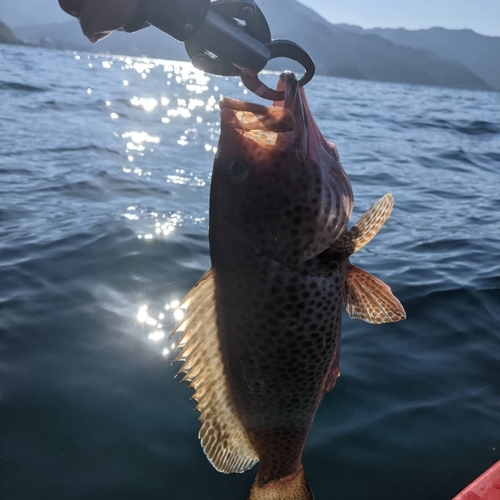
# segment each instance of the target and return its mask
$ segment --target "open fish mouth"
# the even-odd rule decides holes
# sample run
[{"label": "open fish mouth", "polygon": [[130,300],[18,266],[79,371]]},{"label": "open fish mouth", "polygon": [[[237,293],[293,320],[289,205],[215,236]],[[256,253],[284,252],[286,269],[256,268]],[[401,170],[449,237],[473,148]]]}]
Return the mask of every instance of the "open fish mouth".
[{"label": "open fish mouth", "polygon": [[305,98],[295,74],[291,72],[282,73],[276,90],[285,92],[285,101],[275,101],[272,106],[265,106],[241,101],[229,98],[223,99],[220,104],[222,125],[232,128],[238,131],[245,137],[252,140],[262,147],[267,148],[273,148],[281,138],[291,142],[302,137],[307,127],[307,114],[305,108]]}]

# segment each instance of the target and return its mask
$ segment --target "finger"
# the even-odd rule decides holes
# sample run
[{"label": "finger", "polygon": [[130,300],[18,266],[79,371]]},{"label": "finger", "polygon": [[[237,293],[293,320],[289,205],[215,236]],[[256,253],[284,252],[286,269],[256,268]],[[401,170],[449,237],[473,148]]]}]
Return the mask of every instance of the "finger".
[{"label": "finger", "polygon": [[113,31],[119,29],[130,22],[133,18],[138,10],[140,0],[87,0],[81,9],[78,16],[83,32],[90,40],[94,42],[103,38]]},{"label": "finger", "polygon": [[59,4],[62,9],[63,10],[67,13],[75,17],[78,17],[80,13],[85,2],[85,0],[59,0]]}]

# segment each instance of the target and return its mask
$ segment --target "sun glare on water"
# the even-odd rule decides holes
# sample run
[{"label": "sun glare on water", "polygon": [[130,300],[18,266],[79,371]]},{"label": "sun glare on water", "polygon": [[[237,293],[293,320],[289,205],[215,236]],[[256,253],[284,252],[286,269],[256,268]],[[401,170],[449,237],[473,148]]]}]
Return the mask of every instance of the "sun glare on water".
[{"label": "sun glare on water", "polygon": [[[109,153],[117,167],[113,175],[124,177],[125,191],[150,194],[126,201],[121,212],[122,221],[135,233],[139,252],[181,237],[185,226],[203,225],[206,234],[207,214],[189,208],[189,203],[180,204],[168,197],[168,193],[178,193],[183,200],[206,195],[206,189],[211,177],[211,168],[220,133],[220,120],[221,78],[206,74],[193,68],[192,64],[153,59],[102,55],[75,55],[74,59],[94,75],[99,71],[115,83],[113,93],[105,93],[102,85],[84,86],[85,98],[94,110],[99,112],[115,145]],[[185,310],[174,296],[158,307],[158,297],[149,292],[145,283],[136,312],[136,324],[144,341],[165,357],[171,354],[175,340],[168,337],[175,324],[184,321]],[[167,197],[157,196],[155,192],[166,193]],[[243,97],[244,88],[236,87]]]},{"label": "sun glare on water", "polygon": [[185,313],[185,308],[183,308],[178,300],[174,300],[165,304],[164,312],[158,312],[152,313],[148,305],[141,305],[138,310],[136,317],[137,322],[141,325],[147,339],[151,344],[160,349],[163,356],[169,356],[175,345],[175,340],[169,338],[169,333],[175,325],[184,319]]}]

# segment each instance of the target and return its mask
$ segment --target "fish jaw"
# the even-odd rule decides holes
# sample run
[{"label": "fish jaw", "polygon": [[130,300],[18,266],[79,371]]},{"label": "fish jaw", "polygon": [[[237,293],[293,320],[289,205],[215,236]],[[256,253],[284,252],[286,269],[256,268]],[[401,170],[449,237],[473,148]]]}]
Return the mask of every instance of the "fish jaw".
[{"label": "fish jaw", "polygon": [[272,106],[264,106],[224,97],[220,104],[222,134],[228,136],[229,141],[234,142],[236,147],[245,149],[245,141],[252,141],[265,150],[277,149],[281,152],[285,151],[291,147],[297,148],[305,155],[316,161],[324,161],[324,151],[340,162],[339,155],[336,147],[325,139],[319,129],[313,117],[306,97],[304,88],[300,86],[295,74],[291,72],[286,72],[281,75],[276,90],[285,93],[285,99],[281,101],[275,101]]},{"label": "fish jaw", "polygon": [[[311,113],[305,94],[293,73],[286,72],[281,76],[277,88],[285,93],[284,101],[265,106],[228,99],[221,100],[221,135],[215,161],[212,183],[210,220],[212,260],[226,263],[238,256],[235,260],[262,255],[290,266],[295,266],[317,256],[330,247],[345,230],[353,208],[353,195],[349,180],[340,162],[336,148],[324,139]],[[227,241],[227,234],[232,234],[231,241]],[[235,171],[244,175],[233,176]]]},{"label": "fish jaw", "polygon": [[282,101],[277,101],[273,102],[273,107],[287,109],[291,111],[296,121],[296,126],[294,130],[295,139],[305,153],[311,158],[317,161],[321,161],[321,149],[328,150],[339,162],[339,156],[335,147],[331,148],[330,144],[326,141],[319,129],[312,115],[305,93],[304,87],[301,87],[294,73],[289,71],[283,73],[280,78],[277,87],[277,91],[284,92],[286,98]]}]

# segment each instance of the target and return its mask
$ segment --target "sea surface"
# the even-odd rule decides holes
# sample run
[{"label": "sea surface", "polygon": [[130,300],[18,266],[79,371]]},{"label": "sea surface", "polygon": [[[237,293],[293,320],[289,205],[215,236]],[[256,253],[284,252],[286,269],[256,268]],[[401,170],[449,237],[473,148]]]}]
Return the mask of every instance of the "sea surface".
[{"label": "sea surface", "polygon": [[[1,500],[158,500],[245,500],[256,471],[228,476],[217,473],[207,461],[198,442],[198,415],[188,387],[176,378],[168,336],[179,300],[210,266],[207,233],[208,204],[212,162],[219,135],[218,101],[223,96],[256,100],[236,80],[205,76],[185,63],[4,46],[0,48],[0,494]],[[306,90],[323,135],[336,143],[357,199],[354,220],[388,191],[395,195],[395,211],[383,230],[367,248],[355,255],[352,261],[387,282],[406,307],[408,321],[392,325],[373,326],[344,317],[340,381],[319,409],[303,460],[317,500],[449,500],[500,457],[500,94],[316,77]],[[277,74],[267,74],[266,81],[275,83]]]}]

